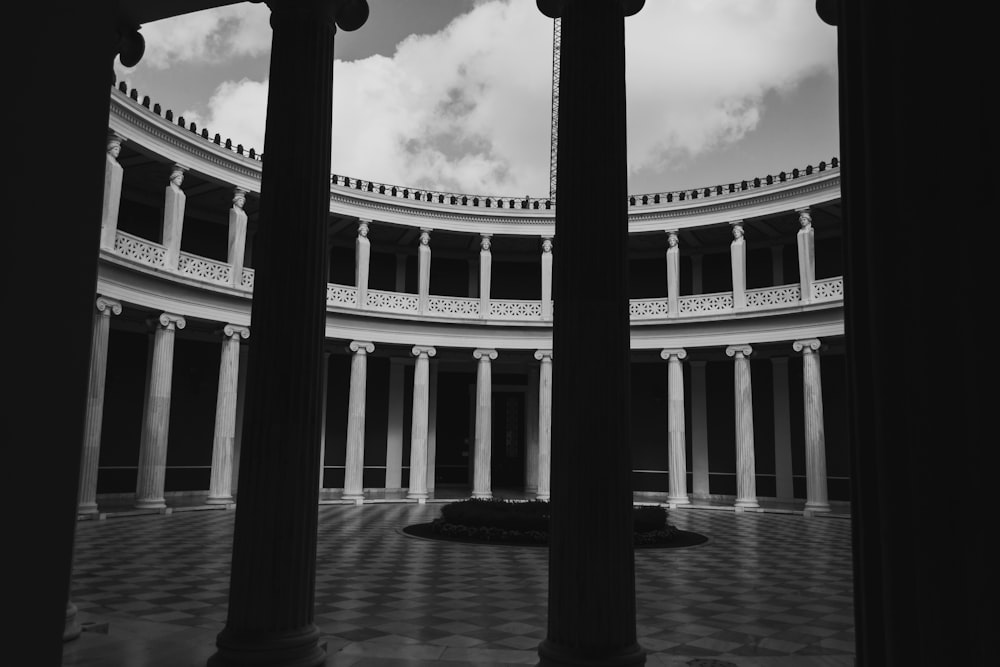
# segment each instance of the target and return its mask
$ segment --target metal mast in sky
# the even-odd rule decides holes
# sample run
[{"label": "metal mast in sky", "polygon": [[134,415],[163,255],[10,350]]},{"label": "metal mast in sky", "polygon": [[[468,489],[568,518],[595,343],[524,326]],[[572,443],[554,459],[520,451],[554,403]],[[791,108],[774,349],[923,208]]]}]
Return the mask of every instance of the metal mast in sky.
[{"label": "metal mast in sky", "polygon": [[559,94],[560,58],[561,42],[561,18],[555,18],[553,28],[552,82],[551,107],[550,156],[550,171],[549,198],[554,201],[556,196],[557,164],[557,153]]}]

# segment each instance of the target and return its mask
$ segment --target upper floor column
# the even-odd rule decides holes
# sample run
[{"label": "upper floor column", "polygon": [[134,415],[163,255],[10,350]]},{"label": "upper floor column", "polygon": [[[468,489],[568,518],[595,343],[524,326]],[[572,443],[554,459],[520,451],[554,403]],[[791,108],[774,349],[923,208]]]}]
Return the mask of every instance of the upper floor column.
[{"label": "upper floor column", "polygon": [[811,212],[809,207],[795,209],[799,216],[800,229],[797,234],[797,242],[800,285],[800,298],[803,303],[809,303],[812,299],[812,285],[815,279],[815,265],[814,232],[812,225]]},{"label": "upper floor column", "polygon": [[164,261],[166,268],[177,269],[179,261],[186,197],[181,187],[187,168],[174,163],[164,194],[164,208],[162,226],[162,243],[165,249]]},{"label": "upper floor column", "polygon": [[371,220],[360,219],[358,225],[358,232],[355,244],[355,283],[357,290],[357,305],[360,309],[367,305],[367,295],[369,279],[371,244],[368,238]]},{"label": "upper floor column", "polygon": [[736,310],[746,309],[746,254],[743,221],[738,220],[731,223],[733,239],[731,243],[731,259],[733,294],[733,305]]},{"label": "upper floor column", "polygon": [[418,251],[418,306],[420,314],[427,313],[430,281],[431,261],[430,234],[433,230],[421,227],[420,231]]},{"label": "upper floor column", "polygon": [[231,285],[239,288],[242,284],[247,233],[247,215],[244,209],[246,200],[247,190],[239,187],[234,187],[232,205],[229,211],[229,228],[227,260],[231,267]]},{"label": "upper floor column", "polygon": [[107,151],[105,161],[105,172],[101,230],[101,248],[110,250],[114,248],[118,222],[123,179],[123,168],[117,160],[121,150],[121,144],[126,140],[122,136],[109,130],[107,142]]},{"label": "upper floor column", "polygon": [[485,320],[490,317],[492,260],[491,249],[491,240],[492,234],[482,233],[480,237],[479,272],[479,303],[480,317]]},{"label": "upper floor column", "polygon": [[553,237],[542,237],[541,276],[541,307],[543,320],[550,320],[552,317],[552,273],[553,251]]},{"label": "upper floor column", "polygon": [[668,302],[668,317],[677,317],[679,314],[679,240],[676,230],[671,230],[667,232],[668,234],[668,248],[666,252],[667,276]]}]

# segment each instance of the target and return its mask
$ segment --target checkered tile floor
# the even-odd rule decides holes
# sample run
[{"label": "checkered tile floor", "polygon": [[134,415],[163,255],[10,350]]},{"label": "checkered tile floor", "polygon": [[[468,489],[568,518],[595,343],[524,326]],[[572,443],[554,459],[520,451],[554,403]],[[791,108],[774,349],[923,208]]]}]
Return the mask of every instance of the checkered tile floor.
[{"label": "checkered tile floor", "polygon": [[[328,665],[534,664],[546,624],[547,551],[543,548],[468,545],[416,539],[400,534],[401,527],[430,520],[439,514],[439,504],[382,503],[361,506],[325,505],[320,507],[315,621],[328,640]],[[844,518],[694,509],[670,510],[670,523],[710,536],[707,544],[683,549],[640,549],[636,551],[637,633],[650,665],[852,666],[854,654],[850,522]],[[108,622],[108,634],[88,631],[65,645],[63,667],[78,666],[203,665],[226,618],[228,579],[234,512],[218,509],[78,522],[71,597],[83,623]]]}]

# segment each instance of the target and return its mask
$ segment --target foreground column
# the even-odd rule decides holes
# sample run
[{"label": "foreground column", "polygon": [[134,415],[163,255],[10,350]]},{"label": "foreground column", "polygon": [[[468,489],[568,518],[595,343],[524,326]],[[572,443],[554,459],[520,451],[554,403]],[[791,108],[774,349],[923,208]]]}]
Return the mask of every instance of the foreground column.
[{"label": "foreground column", "polygon": [[734,384],[735,394],[736,440],[737,492],[735,503],[736,509],[755,508],[759,507],[756,495],[753,421],[751,377],[749,359],[752,349],[748,344],[726,347],[726,355],[734,358]]},{"label": "foreground column", "polygon": [[416,500],[420,503],[425,503],[428,496],[426,481],[427,475],[427,454],[429,399],[429,357],[436,354],[436,348],[425,346],[414,346],[411,353],[416,357],[414,375],[410,454],[409,487],[407,498]]},{"label": "foreground column", "polygon": [[491,486],[492,388],[491,360],[495,360],[499,354],[493,349],[475,349],[473,355],[479,362],[477,367],[475,431],[473,461],[473,498],[492,498]]},{"label": "foreground column", "polygon": [[822,390],[820,369],[819,350],[821,343],[817,338],[794,341],[792,349],[803,354],[803,388],[806,458],[806,470],[807,500],[805,506],[806,513],[823,512],[831,511],[828,500]]},{"label": "foreground column", "polygon": [[686,465],[683,373],[681,361],[687,356],[686,350],[678,348],[661,350],[661,358],[668,360],[668,429],[669,447],[668,451],[669,489],[668,501],[671,507],[690,504],[686,483]]},{"label": "foreground column", "polygon": [[98,512],[96,494],[103,416],[105,385],[107,365],[107,352],[110,320],[112,313],[118,315],[123,311],[120,302],[99,295],[96,300],[92,331],[89,379],[85,420],[83,449],[81,461],[78,514],[94,514]]},{"label": "foreground column", "polygon": [[363,479],[366,403],[367,355],[374,351],[374,344],[370,342],[352,341],[348,348],[354,353],[351,364],[345,468],[344,499],[352,500],[359,505],[363,503]]},{"label": "foreground column", "polygon": [[321,371],[326,312],[326,282],[335,21],[347,31],[361,26],[368,16],[365,0],[335,1],[270,2],[272,33],[270,80],[265,130],[267,153],[261,180],[259,237],[254,252],[255,282],[252,323],[255,342],[250,347],[245,422],[242,445],[239,500],[236,511],[227,620],[208,665],[280,665],[284,667],[313,667],[323,664],[326,657],[314,619],[321,397]]},{"label": "foreground column", "polygon": [[537,485],[536,500],[550,500],[552,421],[552,350],[537,350],[534,355],[540,362],[538,394],[539,398],[538,409],[538,442]]},{"label": "foreground column", "polygon": [[630,441],[629,318],[628,314],[625,53],[624,17],[640,10],[643,0],[538,0],[538,5],[547,16],[561,18],[561,32],[555,236],[560,239],[560,251],[554,262],[553,353],[561,358],[553,377],[550,546],[547,637],[538,647],[542,665],[592,664],[643,665],[645,654],[636,641],[636,626]]},{"label": "foreground column", "polygon": [[156,321],[147,392],[147,398],[141,435],[135,507],[145,509],[166,507],[164,496],[165,467],[167,452],[175,331],[185,327],[187,321],[179,315],[162,313]]},{"label": "foreground column", "polygon": [[236,427],[236,411],[239,370],[240,340],[248,338],[250,334],[249,328],[228,323],[223,330],[224,338],[222,344],[213,445],[210,488],[205,504],[230,504],[234,502],[232,490],[234,447]]}]

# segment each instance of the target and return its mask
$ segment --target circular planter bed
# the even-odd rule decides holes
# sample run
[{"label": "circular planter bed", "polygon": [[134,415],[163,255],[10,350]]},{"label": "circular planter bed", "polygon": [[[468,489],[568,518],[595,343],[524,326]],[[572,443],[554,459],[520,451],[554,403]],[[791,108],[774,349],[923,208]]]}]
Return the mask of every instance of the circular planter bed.
[{"label": "circular planter bed", "polygon": [[[469,499],[442,506],[441,516],[430,523],[412,525],[402,529],[405,534],[422,538],[469,543],[548,547],[549,502],[543,501],[530,501],[522,502],[498,500]],[[708,538],[700,534],[681,530],[668,523],[666,509],[655,506],[639,506],[633,508],[634,544],[635,548],[652,547],[666,548],[692,546],[706,542]]]}]

